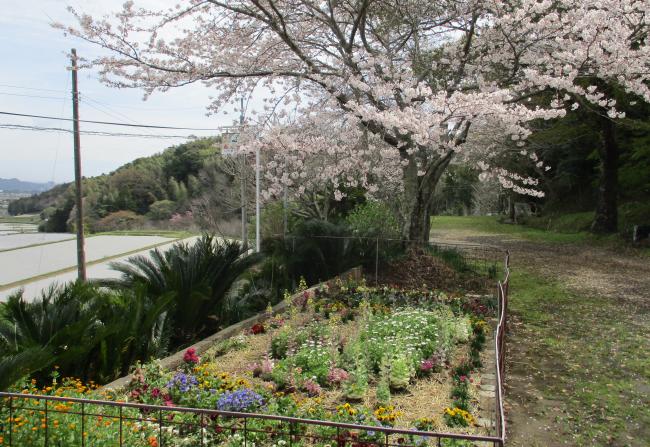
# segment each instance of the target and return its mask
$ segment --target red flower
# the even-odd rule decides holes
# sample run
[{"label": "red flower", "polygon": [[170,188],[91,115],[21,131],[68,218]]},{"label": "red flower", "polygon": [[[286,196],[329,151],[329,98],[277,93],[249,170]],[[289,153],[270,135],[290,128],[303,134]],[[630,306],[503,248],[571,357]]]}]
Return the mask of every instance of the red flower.
[{"label": "red flower", "polygon": [[186,363],[195,364],[199,363],[199,358],[196,354],[196,350],[193,348],[188,348],[185,353],[183,359]]},{"label": "red flower", "polygon": [[265,333],[265,328],[263,324],[261,323],[256,323],[251,327],[250,332],[254,335]]}]

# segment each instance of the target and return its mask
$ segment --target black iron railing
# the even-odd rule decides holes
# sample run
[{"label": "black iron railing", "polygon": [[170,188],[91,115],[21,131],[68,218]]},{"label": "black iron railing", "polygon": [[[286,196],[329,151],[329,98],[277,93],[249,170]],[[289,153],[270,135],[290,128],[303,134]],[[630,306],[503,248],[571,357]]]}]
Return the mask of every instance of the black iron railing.
[{"label": "black iron railing", "polygon": [[[297,418],[266,414],[232,412],[197,408],[171,407],[124,402],[14,393],[0,393],[3,405],[9,409],[9,422],[2,422],[4,445],[12,446],[24,446],[14,442],[15,415],[17,411],[34,412],[44,417],[42,435],[30,445],[56,446],[53,440],[55,434],[50,424],[54,414],[76,415],[79,419],[77,440],[82,447],[93,445],[93,435],[89,433],[91,420],[114,420],[119,427],[115,430],[114,446],[131,446],[133,441],[126,438],[125,429],[127,422],[134,422],[146,426],[146,432],[156,439],[150,444],[160,446],[174,446],[173,440],[169,440],[169,434],[195,432],[199,435],[197,445],[208,445],[208,435],[220,434],[241,435],[242,445],[251,445],[256,434],[262,434],[277,441],[284,440],[287,446],[307,445],[330,441],[338,447],[349,446],[419,447],[425,445],[444,445],[445,440],[463,440],[486,443],[496,446],[503,445],[502,437],[433,432]],[[309,429],[314,427],[331,428],[329,435],[324,433],[317,434]],[[192,418],[176,421],[176,414],[192,415]],[[252,427],[253,422],[268,421],[268,426],[257,424]],[[56,402],[66,404],[66,409],[57,408]]]}]

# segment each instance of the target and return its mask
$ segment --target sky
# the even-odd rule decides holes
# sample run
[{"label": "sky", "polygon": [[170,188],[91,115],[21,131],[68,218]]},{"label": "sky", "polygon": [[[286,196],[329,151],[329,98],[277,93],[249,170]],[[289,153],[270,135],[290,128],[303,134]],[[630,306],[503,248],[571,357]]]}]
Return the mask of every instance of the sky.
[{"label": "sky", "polygon": [[[0,111],[72,118],[71,85],[68,54],[75,47],[80,57],[91,58],[104,50],[72,37],[65,37],[62,32],[49,26],[54,21],[66,24],[74,24],[74,17],[66,10],[67,6],[96,15],[102,15],[120,8],[123,0],[2,0],[3,12],[0,16]],[[200,85],[191,85],[164,93],[156,93],[146,101],[142,100],[143,92],[139,90],[110,88],[100,83],[96,71],[82,70],[79,74],[79,90],[82,98],[88,98],[80,104],[80,119],[184,127],[209,128],[232,125],[239,112],[225,110],[226,114],[206,116],[206,108],[214,92]],[[17,178],[27,181],[62,183],[73,180],[73,139],[70,133],[40,132],[0,128],[0,178]],[[84,176],[93,176],[109,172],[136,158],[150,155],[187,140],[81,135],[82,169]],[[15,117],[0,115],[0,124],[12,124],[71,128],[71,123],[32,118]],[[81,123],[81,130],[105,130],[141,133],[210,135],[215,132],[166,131],[162,130],[153,131],[124,128],[113,128]],[[136,0],[137,6],[145,2],[158,5],[165,4],[162,0]]]}]

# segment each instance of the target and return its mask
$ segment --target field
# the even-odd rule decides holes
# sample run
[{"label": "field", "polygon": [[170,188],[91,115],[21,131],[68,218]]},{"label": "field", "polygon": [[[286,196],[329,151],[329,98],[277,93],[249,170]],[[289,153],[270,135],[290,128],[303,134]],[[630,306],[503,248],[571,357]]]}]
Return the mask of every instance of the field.
[{"label": "field", "polygon": [[36,233],[38,230],[38,225],[40,218],[36,215],[27,215],[23,216],[0,216],[0,236],[11,235],[25,233]]},{"label": "field", "polygon": [[[72,234],[35,233],[33,234],[15,234],[0,236],[0,263],[4,266],[0,273],[0,301],[21,287],[25,290],[25,297],[29,299],[37,295],[54,282],[61,283],[76,279],[76,242]],[[101,235],[86,237],[86,246],[87,273],[89,278],[103,278],[116,277],[117,273],[110,269],[108,263],[124,261],[129,257],[138,254],[147,254],[149,250],[155,247],[165,247],[178,240],[175,236],[180,234],[172,233],[169,237],[140,235]],[[190,237],[183,240],[192,240]]]}]

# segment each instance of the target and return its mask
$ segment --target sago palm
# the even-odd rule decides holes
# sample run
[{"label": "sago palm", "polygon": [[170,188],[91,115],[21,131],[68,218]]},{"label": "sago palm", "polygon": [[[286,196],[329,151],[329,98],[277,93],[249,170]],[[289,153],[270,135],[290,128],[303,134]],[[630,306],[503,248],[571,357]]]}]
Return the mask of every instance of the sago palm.
[{"label": "sago palm", "polygon": [[172,343],[175,347],[185,344],[216,329],[223,323],[226,309],[224,303],[226,294],[236,280],[261,258],[256,255],[247,253],[239,242],[222,240],[206,233],[193,244],[179,243],[164,253],[154,249],[148,256],[138,256],[130,258],[127,263],[112,264],[112,268],[122,273],[121,280],[103,281],[104,285],[117,286],[124,288],[142,287],[147,295],[157,301],[170,294],[173,304],[170,313],[173,330]]},{"label": "sago palm", "polygon": [[73,374],[85,362],[87,354],[107,332],[95,315],[95,291],[92,286],[80,283],[71,283],[61,287],[53,286],[43,292],[41,297],[31,302],[23,300],[22,291],[12,294],[0,308],[0,389],[8,386],[21,377],[46,369],[55,363],[60,366],[63,372]]}]

